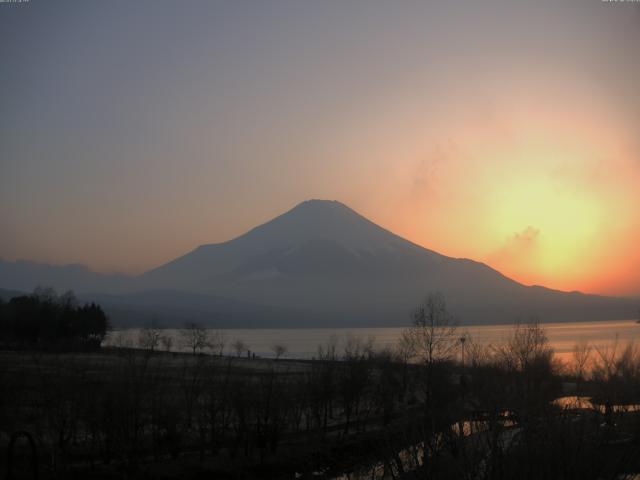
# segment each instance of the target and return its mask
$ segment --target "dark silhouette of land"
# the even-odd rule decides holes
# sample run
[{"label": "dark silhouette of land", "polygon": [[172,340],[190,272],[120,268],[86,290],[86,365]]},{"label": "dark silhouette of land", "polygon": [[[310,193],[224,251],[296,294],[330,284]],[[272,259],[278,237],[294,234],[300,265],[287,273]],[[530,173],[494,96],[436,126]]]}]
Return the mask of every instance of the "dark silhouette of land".
[{"label": "dark silhouette of land", "polygon": [[[59,351],[75,347],[73,343],[57,343],[57,353],[43,347],[41,336],[21,336],[21,343],[4,342],[21,349],[0,351],[0,452],[6,478],[95,478],[103,479],[194,478],[334,478],[347,473],[353,478],[427,479],[585,479],[622,478],[640,471],[640,352],[633,344],[600,351],[586,344],[576,345],[573,364],[564,367],[556,361],[541,324],[518,325],[501,344],[484,347],[459,333],[442,296],[432,293],[419,304],[397,347],[376,352],[370,340],[350,336],[339,347],[334,339],[318,347],[316,357],[311,361],[246,358],[244,342],[227,345],[224,337],[195,323],[185,324],[180,340],[191,353],[173,353],[161,330],[150,325],[140,331],[138,348],[104,348],[95,352]],[[47,338],[68,339],[64,297],[41,294],[9,301],[6,305],[28,305],[31,310],[63,309],[39,318],[39,327],[52,331]],[[93,325],[92,315],[78,319],[79,324]],[[281,353],[285,345],[273,345]]]},{"label": "dark silhouette of land", "polygon": [[68,292],[60,296],[51,288],[37,288],[32,295],[14,296],[5,304],[0,296],[0,348],[11,349],[78,350],[98,350],[110,326],[107,317],[100,306],[94,303],[79,305],[73,293]]}]

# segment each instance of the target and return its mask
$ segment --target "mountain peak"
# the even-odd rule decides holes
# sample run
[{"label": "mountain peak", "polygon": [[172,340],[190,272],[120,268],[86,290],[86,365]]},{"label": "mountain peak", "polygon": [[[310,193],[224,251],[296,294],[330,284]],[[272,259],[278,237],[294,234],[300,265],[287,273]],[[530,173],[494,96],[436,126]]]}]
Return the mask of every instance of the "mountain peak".
[{"label": "mountain peak", "polygon": [[290,213],[299,212],[305,215],[324,214],[348,213],[358,215],[357,213],[346,205],[336,200],[320,199],[310,199],[301,202],[283,215]]},{"label": "mountain peak", "polygon": [[382,242],[386,244],[398,240],[397,236],[377,225],[339,201],[331,200],[310,199],[303,202],[281,215],[253,229],[237,239],[243,241],[257,241],[263,245],[276,244],[280,245],[284,243],[295,244],[311,240],[326,239],[349,248],[366,248],[368,244]]},{"label": "mountain peak", "polygon": [[[364,252],[368,254],[413,249],[418,247],[372,222],[339,201],[312,199],[298,204],[290,210],[256,227],[236,238],[223,243],[202,245],[192,252],[148,273],[157,274],[168,270],[184,272],[184,277],[191,276],[196,271],[212,276],[222,271],[230,271],[242,261],[258,259],[280,254],[305,251],[310,248],[315,251],[321,249],[345,252],[358,255]],[[326,257],[326,250],[319,261]]]},{"label": "mountain peak", "polygon": [[319,199],[313,198],[301,202],[293,208],[342,208],[352,210],[344,204],[336,200],[324,199]]}]

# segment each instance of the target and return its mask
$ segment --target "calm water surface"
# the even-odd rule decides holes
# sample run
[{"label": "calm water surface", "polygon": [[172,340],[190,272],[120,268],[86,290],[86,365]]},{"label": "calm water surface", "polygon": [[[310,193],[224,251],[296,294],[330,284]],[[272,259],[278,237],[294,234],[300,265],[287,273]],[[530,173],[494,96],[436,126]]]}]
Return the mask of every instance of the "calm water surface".
[{"label": "calm water surface", "polygon": [[[288,348],[285,357],[292,358],[310,359],[315,356],[319,345],[328,343],[332,338],[336,338],[338,344],[337,351],[340,353],[347,337],[351,335],[363,338],[372,338],[376,348],[394,347],[400,338],[403,328],[319,328],[315,329],[230,329],[218,330],[224,333],[227,345],[226,350],[230,352],[232,343],[238,339],[242,340],[252,352],[261,357],[274,357],[272,346],[280,343]],[[543,324],[550,343],[559,357],[564,360],[569,360],[574,346],[577,342],[586,341],[593,347],[601,348],[612,348],[616,343],[622,346],[631,341],[640,341],[640,325],[634,320],[612,321],[569,323],[553,323]],[[460,334],[466,333],[476,342],[484,345],[502,343],[513,331],[513,325],[487,325],[483,326],[459,326],[458,330]],[[112,332],[104,343],[108,345],[125,342],[132,346],[136,346],[138,335],[138,328]],[[174,337],[172,351],[187,350],[180,345],[179,329],[165,329],[162,334]]]}]

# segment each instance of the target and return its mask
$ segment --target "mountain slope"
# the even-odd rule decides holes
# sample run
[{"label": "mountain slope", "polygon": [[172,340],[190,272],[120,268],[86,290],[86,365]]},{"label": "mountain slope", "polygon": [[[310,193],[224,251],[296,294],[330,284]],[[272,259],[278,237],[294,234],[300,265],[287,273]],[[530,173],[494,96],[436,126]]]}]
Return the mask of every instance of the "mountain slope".
[{"label": "mountain slope", "polygon": [[[427,254],[421,260],[445,258],[433,252],[425,250],[379,227],[339,202],[311,200],[302,203],[293,209],[233,240],[219,244],[204,245],[185,255],[145,274],[144,278],[149,281],[174,283],[178,279],[197,287],[219,275],[227,273],[249,274],[267,270],[271,267],[283,272],[307,268],[333,270],[326,262],[334,260],[340,263],[332,267],[342,267],[343,273],[351,268],[362,268],[377,255],[395,256],[397,261],[406,250],[422,250]],[[348,261],[348,266],[341,261]]]},{"label": "mountain slope", "polygon": [[619,318],[631,318],[632,306],[628,300],[561,292],[538,287],[523,286],[485,265],[471,260],[450,258],[414,244],[376,225],[339,202],[311,200],[233,240],[221,244],[204,245],[181,257],[143,275],[140,281],[147,288],[171,288],[221,296],[260,304],[291,308],[308,312],[324,324],[373,325],[405,324],[411,309],[427,292],[440,291],[445,295],[453,312],[464,322],[509,322],[521,317],[539,316],[543,321]]},{"label": "mountain slope", "polygon": [[102,303],[118,323],[144,323],[156,316],[165,324],[196,320],[212,325],[229,327],[379,326],[407,325],[411,311],[428,292],[443,292],[453,314],[463,323],[501,323],[536,317],[543,321],[565,321],[633,318],[638,305],[631,300],[563,292],[519,284],[484,264],[470,260],[450,258],[419,246],[378,226],[339,202],[310,200],[230,241],[201,246],[189,253],[138,277],[99,274],[77,265],[56,267],[28,262],[0,262],[0,287],[30,291],[37,285],[50,285],[60,290],[73,289],[84,299],[94,299]]}]

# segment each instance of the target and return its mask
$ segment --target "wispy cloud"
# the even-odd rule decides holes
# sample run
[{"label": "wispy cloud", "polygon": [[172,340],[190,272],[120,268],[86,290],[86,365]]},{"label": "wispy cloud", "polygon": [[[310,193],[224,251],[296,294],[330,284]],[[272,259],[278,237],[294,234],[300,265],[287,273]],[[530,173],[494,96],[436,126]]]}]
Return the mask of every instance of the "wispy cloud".
[{"label": "wispy cloud", "polygon": [[533,226],[529,226],[507,238],[502,246],[487,257],[487,260],[490,264],[499,265],[507,264],[513,267],[516,266],[524,267],[534,260],[539,240],[541,234],[541,230]]}]

